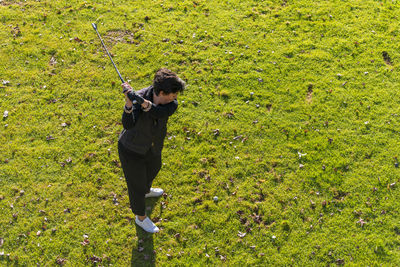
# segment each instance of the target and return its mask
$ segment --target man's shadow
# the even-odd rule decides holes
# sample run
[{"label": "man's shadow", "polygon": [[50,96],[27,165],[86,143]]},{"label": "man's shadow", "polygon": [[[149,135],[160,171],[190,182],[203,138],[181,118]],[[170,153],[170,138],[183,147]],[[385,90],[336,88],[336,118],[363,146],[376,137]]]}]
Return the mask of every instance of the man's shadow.
[{"label": "man's shadow", "polygon": [[[137,236],[138,237],[137,246],[132,247],[131,265],[132,267],[141,266],[155,266],[156,258],[156,252],[154,249],[154,242],[153,238],[154,234],[145,231],[134,222],[134,219],[133,222],[135,224]],[[161,217],[161,212],[158,217],[152,218],[151,215],[157,202],[161,198],[147,198],[146,201],[146,215],[154,221]],[[160,213],[162,210],[160,208]]]}]

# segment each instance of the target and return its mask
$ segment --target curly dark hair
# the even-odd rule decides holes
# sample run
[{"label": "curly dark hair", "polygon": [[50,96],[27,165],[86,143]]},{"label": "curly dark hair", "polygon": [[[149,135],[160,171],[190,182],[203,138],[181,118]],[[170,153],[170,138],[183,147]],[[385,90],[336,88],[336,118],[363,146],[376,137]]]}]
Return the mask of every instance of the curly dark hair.
[{"label": "curly dark hair", "polygon": [[181,92],[184,90],[186,85],[184,81],[177,76],[177,74],[168,69],[164,68],[160,68],[156,73],[154,77],[153,83],[154,91],[157,96],[159,95],[160,91],[163,91],[165,95],[166,94]]}]

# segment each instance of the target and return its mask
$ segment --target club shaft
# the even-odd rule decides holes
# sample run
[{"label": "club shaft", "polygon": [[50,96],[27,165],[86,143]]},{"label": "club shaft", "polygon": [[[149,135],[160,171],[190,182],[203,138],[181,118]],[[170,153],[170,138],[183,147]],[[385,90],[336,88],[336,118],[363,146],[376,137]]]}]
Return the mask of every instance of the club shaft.
[{"label": "club shaft", "polygon": [[94,24],[92,24],[92,25],[96,32],[100,40],[103,47],[110,59],[115,69],[119,76],[119,79],[120,77],[122,83],[125,83],[124,78],[123,80],[122,76],[118,70],[111,56],[102,39],[97,29],[97,26]]}]

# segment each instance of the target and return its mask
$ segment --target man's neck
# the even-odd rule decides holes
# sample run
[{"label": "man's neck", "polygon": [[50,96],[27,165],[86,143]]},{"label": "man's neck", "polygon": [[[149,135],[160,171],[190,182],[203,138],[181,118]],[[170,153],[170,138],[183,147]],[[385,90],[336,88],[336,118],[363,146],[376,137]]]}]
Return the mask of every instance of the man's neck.
[{"label": "man's neck", "polygon": [[157,105],[161,102],[159,102],[160,100],[159,96],[157,96],[153,91],[153,102],[156,106]]}]

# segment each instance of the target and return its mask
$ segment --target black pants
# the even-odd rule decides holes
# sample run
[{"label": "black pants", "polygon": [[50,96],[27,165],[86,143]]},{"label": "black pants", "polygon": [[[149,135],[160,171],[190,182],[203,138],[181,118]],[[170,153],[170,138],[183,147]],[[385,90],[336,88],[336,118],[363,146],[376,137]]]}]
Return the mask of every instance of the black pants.
[{"label": "black pants", "polygon": [[123,170],[128,189],[130,204],[133,213],[140,216],[145,216],[145,194],[149,192],[153,181],[161,168],[161,154],[159,155],[154,154],[151,149],[144,155],[138,154],[130,151],[125,148],[119,143],[118,145],[119,157]]}]

